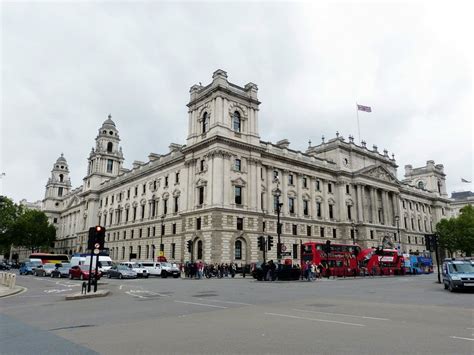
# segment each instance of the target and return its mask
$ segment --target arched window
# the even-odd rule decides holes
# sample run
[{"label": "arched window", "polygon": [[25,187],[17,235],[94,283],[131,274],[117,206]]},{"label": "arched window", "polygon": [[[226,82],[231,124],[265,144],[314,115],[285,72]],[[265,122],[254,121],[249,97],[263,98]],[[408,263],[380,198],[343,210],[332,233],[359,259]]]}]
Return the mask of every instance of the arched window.
[{"label": "arched window", "polygon": [[241,117],[239,112],[237,111],[235,111],[233,115],[233,120],[232,124],[233,126],[233,130],[236,132],[241,132]]},{"label": "arched window", "polygon": [[62,182],[63,182],[64,176],[65,175],[61,174],[59,176],[59,181]]},{"label": "arched window", "polygon": [[209,113],[205,112],[202,118],[202,133],[206,133],[208,130],[209,121],[208,114]]},{"label": "arched window", "polygon": [[201,260],[203,256],[202,246],[202,242],[200,239],[197,244],[197,259]]},{"label": "arched window", "polygon": [[418,184],[418,188],[423,189],[424,187],[423,181],[419,181]]},{"label": "arched window", "polygon": [[235,249],[234,257],[235,255],[235,260],[241,260],[242,258],[242,242],[241,240],[237,240],[236,242],[235,240],[235,244],[234,251]]},{"label": "arched window", "polygon": [[113,148],[113,144],[112,142],[108,142],[107,145],[107,152],[112,152]]}]

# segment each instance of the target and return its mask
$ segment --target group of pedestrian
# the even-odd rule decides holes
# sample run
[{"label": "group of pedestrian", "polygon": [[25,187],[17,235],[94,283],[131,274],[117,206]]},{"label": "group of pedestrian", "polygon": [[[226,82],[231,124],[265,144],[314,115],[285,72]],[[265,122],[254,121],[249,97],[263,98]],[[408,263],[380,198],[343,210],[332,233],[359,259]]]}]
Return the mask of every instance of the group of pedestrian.
[{"label": "group of pedestrian", "polygon": [[322,276],[323,271],[323,267],[322,264],[315,265],[310,261],[306,261],[306,262],[303,266],[303,271],[304,279],[305,279],[309,282],[310,282],[316,279],[320,279]]},{"label": "group of pedestrian", "polygon": [[[229,277],[234,278],[237,272],[237,265],[232,262],[230,264],[226,263],[221,263],[207,264],[201,261],[195,262],[189,262],[184,265],[184,269],[185,277],[188,278],[202,279],[204,277],[208,278],[215,277],[220,278]],[[243,277],[245,277],[245,267],[243,267]]]}]

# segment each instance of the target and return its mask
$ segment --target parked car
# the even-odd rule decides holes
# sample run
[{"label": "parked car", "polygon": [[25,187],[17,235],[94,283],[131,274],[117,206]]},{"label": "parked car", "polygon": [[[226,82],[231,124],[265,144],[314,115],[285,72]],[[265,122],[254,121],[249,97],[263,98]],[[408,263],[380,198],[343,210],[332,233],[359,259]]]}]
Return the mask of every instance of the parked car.
[{"label": "parked car", "polygon": [[137,278],[137,272],[127,266],[123,265],[114,265],[108,270],[107,274],[107,278],[117,278],[121,279],[128,278]]},{"label": "parked car", "polygon": [[[74,266],[69,269],[69,279],[73,279],[88,280],[89,278],[89,269],[83,268],[82,268],[78,265]],[[100,271],[97,275],[96,279],[98,280],[102,277]],[[92,275],[94,275],[96,270],[92,270]]]},{"label": "parked car", "polygon": [[142,266],[142,267],[146,269],[149,275],[154,276],[161,276],[162,270],[161,264],[160,262],[146,261],[142,261],[144,262],[139,262]]},{"label": "parked car", "polygon": [[6,262],[1,262],[0,265],[0,270],[10,270],[11,266]]},{"label": "parked car", "polygon": [[34,275],[37,276],[51,276],[51,272],[56,268],[55,264],[51,263],[45,263],[47,264],[37,266],[34,271]]},{"label": "parked car", "polygon": [[442,269],[444,289],[449,289],[450,293],[457,289],[461,289],[468,288],[474,290],[474,266],[470,260],[461,260],[445,259]]},{"label": "parked car", "polygon": [[32,263],[28,262],[24,262],[20,264],[19,273],[20,275],[24,275],[33,274],[33,267],[36,266]]},{"label": "parked car", "polygon": [[54,270],[51,272],[51,276],[52,278],[56,277],[60,278],[62,277],[66,277],[66,279],[69,275],[69,271],[71,267],[71,264],[69,263],[60,263],[62,264],[58,264],[54,265],[56,266]]},{"label": "parked car", "polygon": [[168,262],[162,262],[161,265],[162,270],[162,274],[161,276],[165,278],[168,276],[173,276],[171,277],[176,278],[180,277],[180,271],[176,264],[172,264]]},{"label": "parked car", "polygon": [[140,264],[136,262],[123,262],[118,265],[123,265],[136,272],[138,277],[148,278],[149,276],[149,274],[145,268]]}]

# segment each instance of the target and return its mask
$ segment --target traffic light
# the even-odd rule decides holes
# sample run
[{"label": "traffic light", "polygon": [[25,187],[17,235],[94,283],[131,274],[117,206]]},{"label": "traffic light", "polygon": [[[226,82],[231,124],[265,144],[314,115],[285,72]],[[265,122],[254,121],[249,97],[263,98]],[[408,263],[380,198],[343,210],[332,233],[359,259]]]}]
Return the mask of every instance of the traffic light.
[{"label": "traffic light", "polygon": [[189,240],[187,242],[187,249],[190,254],[192,251],[192,242],[193,241]]},{"label": "traffic light", "polygon": [[263,236],[259,236],[258,239],[258,247],[260,251],[265,251],[265,238]]},{"label": "traffic light", "polygon": [[324,250],[328,255],[331,251],[331,241],[329,240],[327,240],[325,246],[324,245]]},{"label": "traffic light", "polygon": [[432,252],[436,250],[438,241],[437,239],[437,235],[435,234],[428,234],[424,236],[425,240],[426,251],[427,250],[431,252]]},{"label": "traffic light", "polygon": [[[104,227],[100,226],[97,226],[89,228],[88,241],[88,249],[90,250],[97,249],[102,250],[104,249],[105,239],[105,234],[106,230]],[[98,248],[96,248],[96,244],[100,244]]]},{"label": "traffic light", "polygon": [[425,243],[426,250],[430,251],[432,250],[431,235],[424,235]]},{"label": "traffic light", "polygon": [[272,250],[271,249],[273,246],[273,238],[272,236],[268,236],[268,240],[267,238],[268,244],[268,250]]}]

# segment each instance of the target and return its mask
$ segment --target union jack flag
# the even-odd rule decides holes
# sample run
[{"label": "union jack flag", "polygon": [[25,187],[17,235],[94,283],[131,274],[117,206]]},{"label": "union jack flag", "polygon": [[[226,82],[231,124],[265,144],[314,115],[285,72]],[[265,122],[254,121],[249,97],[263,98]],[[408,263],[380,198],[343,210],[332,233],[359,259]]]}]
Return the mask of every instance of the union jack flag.
[{"label": "union jack flag", "polygon": [[357,107],[359,111],[369,112],[373,112],[371,110],[371,107],[367,106],[365,106],[357,104]]}]

